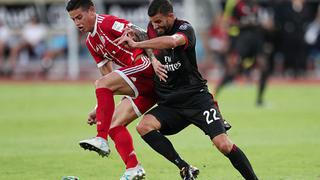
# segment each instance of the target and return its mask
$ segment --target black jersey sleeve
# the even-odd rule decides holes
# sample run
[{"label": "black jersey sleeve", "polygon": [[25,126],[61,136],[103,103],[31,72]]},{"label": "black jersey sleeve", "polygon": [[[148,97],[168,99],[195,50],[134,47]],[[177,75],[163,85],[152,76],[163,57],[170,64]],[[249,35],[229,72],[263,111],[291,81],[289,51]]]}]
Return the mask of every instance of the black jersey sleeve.
[{"label": "black jersey sleeve", "polygon": [[188,23],[186,22],[182,24],[178,27],[178,29],[176,33],[178,34],[182,34],[186,39],[185,49],[190,47],[194,47],[196,43],[196,38],[195,33],[193,27]]}]

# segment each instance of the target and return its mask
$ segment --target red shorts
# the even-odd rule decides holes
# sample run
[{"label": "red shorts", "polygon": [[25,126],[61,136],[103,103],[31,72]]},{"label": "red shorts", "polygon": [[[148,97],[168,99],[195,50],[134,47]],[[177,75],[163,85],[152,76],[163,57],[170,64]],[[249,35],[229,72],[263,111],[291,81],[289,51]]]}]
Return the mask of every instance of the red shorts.
[{"label": "red shorts", "polygon": [[122,67],[114,71],[117,73],[125,80],[132,89],[134,92],[134,97],[132,97],[133,107],[137,115],[139,116],[144,113],[153,106],[156,102],[156,96],[154,90],[154,84],[153,80],[154,72],[151,64],[149,60],[146,56],[141,56],[141,58],[137,59],[133,65],[132,66]]}]

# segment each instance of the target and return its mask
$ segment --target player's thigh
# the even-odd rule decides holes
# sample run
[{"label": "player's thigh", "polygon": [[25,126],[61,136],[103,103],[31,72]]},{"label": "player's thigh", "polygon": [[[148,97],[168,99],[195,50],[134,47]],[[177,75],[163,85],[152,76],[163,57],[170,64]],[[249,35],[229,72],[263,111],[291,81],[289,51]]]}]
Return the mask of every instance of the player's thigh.
[{"label": "player's thigh", "polygon": [[136,98],[139,96],[150,96],[151,93],[154,92],[153,71],[153,69],[148,60],[147,63],[141,63],[143,62],[133,64],[132,66],[123,67],[116,70],[114,71],[117,73],[125,80],[130,87],[134,93],[132,97]]},{"label": "player's thigh", "polygon": [[111,128],[118,126],[125,126],[135,120],[138,116],[135,111],[133,106],[132,105],[131,101],[127,98],[123,98],[120,103],[116,106],[113,116],[110,129]]},{"label": "player's thigh", "polygon": [[119,74],[116,72],[114,71],[98,79],[95,84],[96,86],[96,88],[107,88],[111,90],[115,95],[133,95],[134,93],[132,89],[129,85],[127,81]]},{"label": "player's thigh", "polygon": [[113,127],[121,125],[126,125],[130,123],[136,119],[143,114],[153,106],[154,106],[156,102],[155,97],[141,96],[136,97],[138,98],[133,98],[129,96],[124,96],[120,102],[116,107],[112,122],[111,127]]},{"label": "player's thigh", "polygon": [[159,130],[162,134],[167,135],[171,135],[176,134],[185,128],[191,123],[182,117],[178,109],[166,107],[164,106],[158,106],[146,113],[152,115],[160,122],[161,126]]},{"label": "player's thigh", "polygon": [[128,99],[131,103],[132,106],[137,115],[140,116],[146,112],[156,104],[156,96],[146,96],[140,95],[136,98],[134,98],[127,96],[126,95],[126,99]]}]

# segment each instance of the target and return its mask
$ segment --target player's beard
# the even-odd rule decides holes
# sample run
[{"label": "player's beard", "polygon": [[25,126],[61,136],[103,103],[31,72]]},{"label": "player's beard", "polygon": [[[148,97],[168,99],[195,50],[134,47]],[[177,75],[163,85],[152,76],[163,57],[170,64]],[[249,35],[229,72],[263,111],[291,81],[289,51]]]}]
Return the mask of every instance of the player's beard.
[{"label": "player's beard", "polygon": [[165,35],[167,32],[167,27],[162,27],[160,28],[159,28],[155,31],[157,31],[157,35],[160,36]]}]

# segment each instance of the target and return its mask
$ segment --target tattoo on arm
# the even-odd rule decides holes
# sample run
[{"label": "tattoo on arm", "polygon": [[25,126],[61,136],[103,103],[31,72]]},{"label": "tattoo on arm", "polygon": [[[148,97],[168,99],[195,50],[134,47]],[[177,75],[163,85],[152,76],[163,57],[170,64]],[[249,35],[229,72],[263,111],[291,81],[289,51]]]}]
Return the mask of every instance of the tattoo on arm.
[{"label": "tattoo on arm", "polygon": [[149,39],[146,31],[143,29],[135,25],[131,25],[130,27],[134,32],[137,41],[142,41],[147,40]]},{"label": "tattoo on arm", "polygon": [[[134,31],[135,37],[138,38],[134,40],[138,41],[142,41],[147,40],[149,39],[146,31],[143,29],[135,25],[131,25],[131,29]],[[147,48],[145,49],[144,49],[151,62],[151,64],[153,60],[156,59],[156,58],[153,52],[153,49]]]}]

